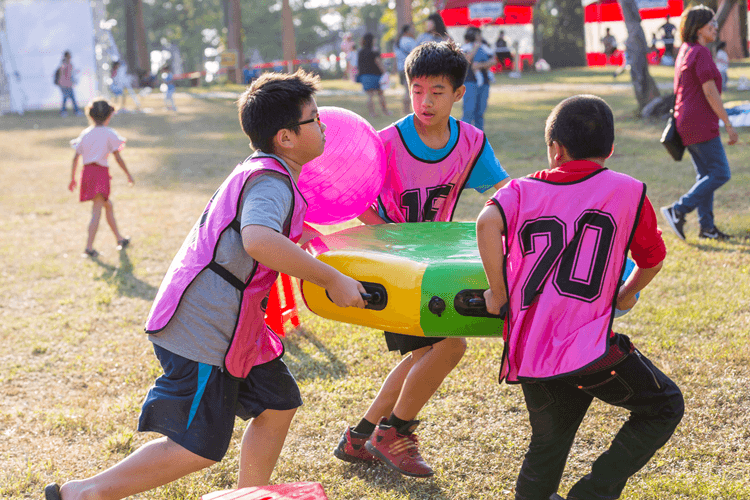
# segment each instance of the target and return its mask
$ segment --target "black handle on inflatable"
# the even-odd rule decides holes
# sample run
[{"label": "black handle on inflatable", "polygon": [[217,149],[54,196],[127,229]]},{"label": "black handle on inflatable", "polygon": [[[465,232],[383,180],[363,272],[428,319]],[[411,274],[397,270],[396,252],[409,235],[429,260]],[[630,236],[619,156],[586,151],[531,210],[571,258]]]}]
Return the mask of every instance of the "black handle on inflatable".
[{"label": "black handle on inflatable", "polygon": [[[382,310],[386,307],[388,298],[385,287],[381,284],[369,282],[361,282],[367,293],[361,293],[362,299],[368,302],[364,309],[378,310]],[[330,301],[331,300],[327,290],[326,295]]]},{"label": "black handle on inflatable", "polygon": [[488,313],[486,307],[486,302],[483,296],[484,290],[478,289],[468,289],[462,291],[457,294],[454,300],[454,307],[457,313],[464,316],[502,318],[504,319],[507,313],[507,303],[501,309],[500,314],[496,315]]}]

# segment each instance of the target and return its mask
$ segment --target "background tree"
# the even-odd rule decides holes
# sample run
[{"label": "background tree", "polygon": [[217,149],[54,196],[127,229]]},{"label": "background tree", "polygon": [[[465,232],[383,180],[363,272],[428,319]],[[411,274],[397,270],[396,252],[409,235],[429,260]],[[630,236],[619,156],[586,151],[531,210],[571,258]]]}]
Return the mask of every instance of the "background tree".
[{"label": "background tree", "polygon": [[143,4],[142,0],[125,0],[126,15],[125,17],[126,25],[126,60],[128,68],[134,73],[140,75],[149,72],[150,68],[150,60],[148,52],[148,45],[144,21]]},{"label": "background tree", "polygon": [[534,15],[539,17],[535,24],[536,30],[536,40],[539,44],[539,54],[553,67],[586,66],[586,59],[584,41],[584,26],[582,1],[578,0],[541,0],[534,10]]},{"label": "background tree", "polygon": [[640,111],[650,102],[660,95],[658,88],[648,69],[647,53],[648,47],[641,23],[641,19],[636,0],[620,0],[620,3],[628,33],[628,38],[626,42],[626,50],[630,67],[631,76],[638,105]]}]

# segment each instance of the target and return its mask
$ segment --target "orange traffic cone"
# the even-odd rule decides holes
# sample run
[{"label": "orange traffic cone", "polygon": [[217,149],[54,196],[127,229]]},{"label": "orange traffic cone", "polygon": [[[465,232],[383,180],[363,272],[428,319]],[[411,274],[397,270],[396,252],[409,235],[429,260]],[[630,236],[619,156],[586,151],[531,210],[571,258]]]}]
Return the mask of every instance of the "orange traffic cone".
[{"label": "orange traffic cone", "polygon": [[[279,336],[285,336],[285,322],[290,321],[295,328],[300,325],[291,277],[280,272],[279,278],[274,284],[269,294],[269,298],[266,309],[265,318],[266,324]],[[280,297],[283,292],[284,303],[282,307]]]}]

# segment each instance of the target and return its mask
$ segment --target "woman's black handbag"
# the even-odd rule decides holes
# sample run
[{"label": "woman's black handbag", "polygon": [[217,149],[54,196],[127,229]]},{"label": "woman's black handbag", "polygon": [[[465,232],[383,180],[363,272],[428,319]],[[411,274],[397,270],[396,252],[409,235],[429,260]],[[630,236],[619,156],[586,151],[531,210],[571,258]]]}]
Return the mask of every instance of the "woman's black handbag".
[{"label": "woman's black handbag", "polygon": [[676,122],[674,117],[673,110],[670,110],[670,115],[662,135],[660,141],[664,146],[675,161],[681,161],[684,154],[685,148],[679,135],[676,128]]}]

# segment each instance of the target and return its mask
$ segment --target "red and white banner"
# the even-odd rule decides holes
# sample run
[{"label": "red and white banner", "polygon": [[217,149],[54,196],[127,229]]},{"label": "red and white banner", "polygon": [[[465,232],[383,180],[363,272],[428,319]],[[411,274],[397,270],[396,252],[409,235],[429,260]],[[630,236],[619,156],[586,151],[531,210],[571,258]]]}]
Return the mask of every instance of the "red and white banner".
[{"label": "red and white banner", "polygon": [[[516,43],[521,60],[533,66],[533,23],[532,10],[537,0],[446,0],[440,14],[444,21],[451,37],[459,44],[463,43],[463,36],[466,29],[470,26],[481,26],[483,37],[493,46],[498,37],[500,30],[504,31],[504,37],[509,48],[513,51]],[[495,6],[499,4],[502,8],[502,15],[494,17],[475,17],[479,13],[483,12],[491,14],[496,13],[499,9]],[[487,6],[477,8],[473,5],[496,4],[491,8]]]},{"label": "red and white banner", "polygon": [[[589,66],[599,66],[607,64],[621,65],[628,33],[623,19],[621,7],[616,0],[608,0],[590,1],[584,0],[584,20],[585,48]],[[680,46],[679,31],[680,19],[683,9],[683,0],[638,0],[639,10],[642,20],[641,24],[648,44],[651,44],[652,37],[655,33],[657,37],[657,47],[663,51],[660,28],[666,21],[666,16],[670,15],[670,23],[679,28],[675,32],[675,47]],[[606,34],[607,27],[617,42],[618,51],[609,58],[605,55],[602,40]]]}]

